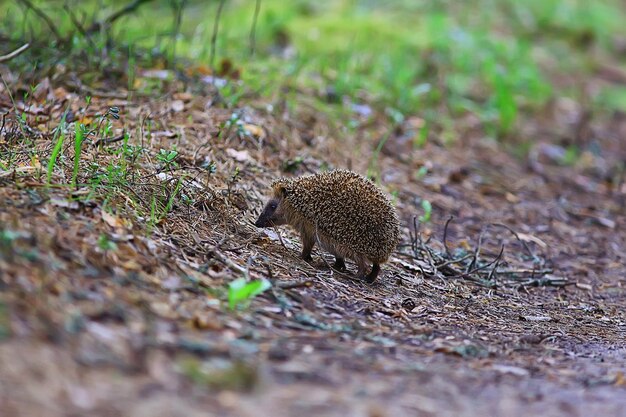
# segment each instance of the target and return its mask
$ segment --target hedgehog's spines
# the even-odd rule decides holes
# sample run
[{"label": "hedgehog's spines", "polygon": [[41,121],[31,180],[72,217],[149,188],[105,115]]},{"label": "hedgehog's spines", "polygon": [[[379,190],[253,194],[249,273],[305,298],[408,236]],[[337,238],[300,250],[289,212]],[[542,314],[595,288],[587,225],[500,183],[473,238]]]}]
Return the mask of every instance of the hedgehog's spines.
[{"label": "hedgehog's spines", "polygon": [[[294,178],[281,178],[272,182],[273,197],[257,222],[257,226],[263,227],[267,224],[289,224],[301,233],[303,248],[302,257],[309,260],[314,244],[318,243],[336,257],[336,267],[341,269],[344,258],[352,259],[358,264],[358,276],[371,282],[376,278],[380,264],[386,262],[395,248],[399,238],[399,222],[395,210],[387,196],[371,181],[351,171],[338,170]],[[371,273],[366,276],[367,267],[370,262],[374,264]]]}]

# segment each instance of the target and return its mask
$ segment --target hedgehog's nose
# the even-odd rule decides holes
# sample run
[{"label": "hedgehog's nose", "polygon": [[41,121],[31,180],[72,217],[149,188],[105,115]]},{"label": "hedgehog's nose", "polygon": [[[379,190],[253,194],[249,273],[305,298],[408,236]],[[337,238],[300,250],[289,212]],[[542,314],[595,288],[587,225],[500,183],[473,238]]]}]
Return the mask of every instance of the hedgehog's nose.
[{"label": "hedgehog's nose", "polygon": [[254,224],[256,227],[260,228],[265,227],[265,223],[262,218],[262,216],[258,218]]}]

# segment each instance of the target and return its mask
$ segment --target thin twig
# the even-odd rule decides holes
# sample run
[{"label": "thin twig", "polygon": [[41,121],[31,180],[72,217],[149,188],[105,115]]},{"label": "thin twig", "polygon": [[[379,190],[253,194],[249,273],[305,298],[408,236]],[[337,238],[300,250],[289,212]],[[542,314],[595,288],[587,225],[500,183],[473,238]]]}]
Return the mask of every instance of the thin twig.
[{"label": "thin twig", "polygon": [[314,285],[314,281],[310,280],[306,280],[304,281],[293,283],[278,283],[276,286],[281,289],[285,290],[299,288],[304,287],[308,288]]},{"label": "thin twig", "polygon": [[19,0],[17,1],[23,4],[30,9],[44,21],[51,31],[55,37],[60,43],[65,42],[63,38],[50,17],[39,8],[32,3],[28,0]]},{"label": "thin twig", "polygon": [[504,250],[504,245],[502,245],[501,248],[499,255],[492,261],[485,265],[478,267],[477,267],[470,271],[462,274],[453,276],[449,276],[448,278],[467,278],[471,276],[473,274],[481,270],[483,270],[489,267],[500,260],[503,254]]},{"label": "thin twig", "polygon": [[16,57],[25,51],[30,47],[30,43],[27,43],[15,50],[6,55],[0,56],[0,63],[8,61],[15,57]]},{"label": "thin twig", "polygon": [[250,33],[250,55],[254,57],[256,45],[256,27],[261,5],[261,0],[256,0],[254,13],[252,25]]},{"label": "thin twig", "polygon": [[[495,282],[497,274],[497,269],[500,263],[501,257],[503,252],[503,249],[496,260],[496,261],[493,265],[493,267],[489,274],[487,278],[487,281],[493,281],[494,285],[498,284]],[[502,249],[505,247],[503,246],[502,245]]]},{"label": "thin twig", "polygon": [[64,8],[64,9],[68,14],[70,18],[70,19],[74,25],[83,37],[88,41],[91,46],[95,48],[95,45],[91,37],[86,31],[84,27],[78,19],[70,7],[66,4],[65,3]]},{"label": "thin twig", "polygon": [[117,136],[108,138],[102,138],[97,140],[93,145],[94,146],[98,146],[104,144],[109,144],[113,143],[118,142],[124,139],[126,132],[123,132],[123,133]]},{"label": "thin twig", "polygon": [[217,246],[208,252],[215,258],[233,270],[247,276],[247,269],[242,267],[223,254],[218,251]]},{"label": "thin twig", "polygon": [[471,263],[467,267],[466,271],[470,271],[479,261],[479,257],[482,246],[483,237],[486,232],[486,228],[483,228],[480,234],[478,239],[477,246],[474,252],[474,256]]},{"label": "thin twig", "polygon": [[216,45],[219,23],[221,15],[225,0],[220,0],[217,11],[214,23],[213,32],[211,39],[210,57],[209,60],[210,67],[213,72],[213,83],[215,83],[216,76],[214,63],[216,50]]},{"label": "thin twig", "polygon": [[174,62],[176,55],[176,49],[178,34],[180,33],[180,29],[182,21],[182,14],[188,0],[179,0],[173,2],[175,10],[174,24],[174,28],[171,35],[172,49],[171,57],[171,61]]},{"label": "thin twig", "polygon": [[6,120],[6,115],[10,112],[6,111],[5,113],[2,113],[2,122],[0,128],[0,134],[1,136],[4,129]]},{"label": "thin twig", "polygon": [[493,226],[500,227],[504,228],[511,232],[516,238],[524,247],[528,253],[533,259],[533,260],[537,258],[536,257],[534,253],[530,248],[526,242],[521,239],[517,233],[511,228],[507,225],[502,223],[491,223]]},{"label": "thin twig", "polygon": [[[115,21],[127,14],[133,12],[140,6],[145,3],[152,1],[153,0],[136,0],[133,2],[128,4],[119,10],[113,13],[102,21],[94,22],[86,31],[90,33],[99,31],[103,27],[112,25]],[[19,0],[24,1],[26,0]]]},{"label": "thin twig", "polygon": [[456,259],[451,259],[444,262],[440,264],[437,264],[436,267],[438,269],[442,268],[451,264],[458,263],[459,263],[468,259],[472,257],[474,255],[472,254],[468,254],[463,257]]},{"label": "thin twig", "polygon": [[454,218],[454,216],[450,216],[446,222],[444,227],[443,240],[443,244],[448,258],[452,258],[450,251],[447,244],[447,237],[448,227],[450,223]]}]

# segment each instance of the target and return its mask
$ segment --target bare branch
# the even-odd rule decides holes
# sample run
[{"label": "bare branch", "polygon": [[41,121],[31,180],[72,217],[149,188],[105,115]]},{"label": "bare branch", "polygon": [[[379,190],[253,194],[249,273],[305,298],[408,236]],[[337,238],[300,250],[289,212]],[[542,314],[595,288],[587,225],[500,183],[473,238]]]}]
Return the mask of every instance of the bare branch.
[{"label": "bare branch", "polygon": [[454,219],[454,216],[450,216],[446,222],[445,224],[443,238],[443,244],[448,258],[452,258],[450,251],[447,244],[447,235],[449,223]]},{"label": "bare branch", "polygon": [[51,31],[55,37],[60,43],[64,42],[63,38],[50,17],[43,12],[43,11],[28,0],[17,0],[21,3],[30,9],[44,21]]},{"label": "bare branch", "polygon": [[19,55],[30,47],[30,45],[31,44],[27,43],[10,53],[2,56],[0,56],[0,63],[11,60],[13,58]]},{"label": "bare branch", "polygon": [[504,228],[511,232],[519,242],[523,245],[525,249],[528,253],[533,259],[533,261],[536,257],[534,253],[530,248],[528,244],[523,240],[520,237],[517,232],[516,232],[511,228],[507,225],[502,223],[491,223],[493,226],[500,227]]},{"label": "bare branch", "polygon": [[68,14],[70,18],[70,19],[81,35],[89,42],[92,47],[95,46],[93,41],[91,37],[86,31],[84,27],[78,19],[77,17],[72,10],[67,4],[64,4],[64,9]]},{"label": "bare branch", "polygon": [[216,45],[219,23],[221,15],[225,0],[220,0],[217,11],[214,23],[213,32],[211,39],[210,58],[209,57],[210,68],[214,71],[213,77],[214,82],[215,80],[215,71],[214,62],[216,50]]},{"label": "bare branch", "polygon": [[261,0],[256,0],[255,8],[252,25],[250,33],[250,55],[254,57],[256,45],[256,27],[257,23],[261,5]]},{"label": "bare branch", "polygon": [[[136,0],[128,4],[119,10],[113,13],[102,21],[94,22],[87,30],[87,32],[96,32],[104,27],[112,25],[115,21],[127,14],[131,13],[135,11],[143,4],[153,0]],[[26,0],[19,0],[24,1]]]}]

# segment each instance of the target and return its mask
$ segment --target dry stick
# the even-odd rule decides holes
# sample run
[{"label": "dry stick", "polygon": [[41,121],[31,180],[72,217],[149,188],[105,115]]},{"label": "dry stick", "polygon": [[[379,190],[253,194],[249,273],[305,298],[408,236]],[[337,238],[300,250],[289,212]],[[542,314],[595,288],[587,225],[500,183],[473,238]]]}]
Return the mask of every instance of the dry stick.
[{"label": "dry stick", "polygon": [[413,230],[415,234],[415,235],[411,236],[411,245],[416,257],[417,257],[417,250],[419,249],[417,245],[418,235],[421,243],[421,239],[422,241],[419,230],[421,228],[422,224],[417,222],[417,216],[413,216]]},{"label": "dry stick", "polygon": [[[494,264],[492,269],[489,274],[487,278],[487,281],[493,281],[496,286],[498,285],[495,281],[497,273],[497,269],[500,263],[501,258],[503,251],[504,250],[502,250],[498,256],[495,263]],[[502,249],[505,247],[503,246],[502,245]]]},{"label": "dry stick", "polygon": [[468,254],[458,259],[451,259],[444,262],[436,265],[436,268],[439,269],[449,265],[462,262],[472,257],[474,255],[472,254]]},{"label": "dry stick", "polygon": [[212,249],[208,251],[218,260],[223,263],[230,268],[238,272],[247,276],[248,270],[240,266],[217,250],[218,244]]},{"label": "dry stick", "polygon": [[182,15],[183,11],[186,6],[187,0],[182,0],[174,2],[175,12],[175,18],[174,29],[171,35],[172,39],[172,54],[171,59],[173,63],[176,56],[176,47],[178,35],[180,32],[180,28],[182,21]]},{"label": "dry stick", "polygon": [[423,276],[432,275],[436,275],[437,269],[436,264],[431,251],[426,245],[423,240],[419,231],[421,227],[421,223],[417,222],[417,216],[413,216],[413,227],[415,231],[414,242],[415,247],[414,250],[414,254],[415,258],[418,258],[419,252],[427,254],[427,260],[432,274],[425,274],[423,268],[418,265],[421,271]]},{"label": "dry stick", "polygon": [[0,135],[1,135],[4,129],[6,120],[6,116],[9,112],[7,111],[1,115],[2,121],[2,122],[0,126]]},{"label": "dry stick", "polygon": [[44,21],[51,31],[55,37],[61,44],[65,41],[54,24],[50,17],[45,14],[41,9],[37,7],[28,0],[19,0],[17,1],[23,4],[30,9]]},{"label": "dry stick", "polygon": [[454,216],[450,216],[446,222],[445,224],[443,236],[443,243],[446,253],[446,254],[450,259],[452,257],[450,253],[450,251],[447,244],[447,235],[449,223],[454,219]]},{"label": "dry stick", "polygon": [[261,0],[256,0],[255,8],[252,25],[250,33],[250,56],[254,56],[255,52],[256,42],[256,27],[261,5]]},{"label": "dry stick", "polygon": [[0,56],[0,63],[11,60],[13,58],[19,55],[30,47],[29,43],[24,44],[24,45],[10,53],[2,56]]},{"label": "dry stick", "polygon": [[474,253],[474,256],[472,261],[468,266],[466,270],[466,272],[472,269],[478,262],[479,257],[482,245],[482,241],[485,233],[486,233],[486,227],[481,230],[477,244],[477,247]]},{"label": "dry stick", "polygon": [[64,8],[64,9],[68,14],[70,18],[70,19],[74,25],[83,37],[88,41],[91,46],[95,48],[95,45],[91,37],[86,31],[82,24],[81,24],[76,16],[73,12],[71,8],[66,4],[65,3]]},{"label": "dry stick", "polygon": [[278,283],[276,286],[281,289],[284,290],[306,287],[308,288],[314,285],[315,282],[311,280],[307,280],[303,281],[294,283]]},{"label": "dry stick", "polygon": [[[140,6],[144,3],[149,2],[153,0],[136,0],[133,2],[128,4],[116,12],[112,14],[103,21],[98,22],[94,22],[87,30],[89,33],[98,31],[104,26],[109,26],[117,20],[125,15],[134,11]],[[19,0],[22,1],[27,1],[25,0]]]},{"label": "dry stick", "polygon": [[471,277],[471,275],[481,270],[483,270],[494,264],[495,262],[499,262],[503,254],[504,250],[504,245],[502,245],[501,249],[499,254],[494,260],[487,264],[479,267],[477,267],[470,271],[459,275],[451,276],[448,278],[467,278]]},{"label": "dry stick", "polygon": [[210,57],[209,59],[210,67],[213,72],[213,82],[215,85],[215,78],[216,80],[214,63],[216,48],[216,43],[218,31],[220,16],[221,18],[221,14],[225,1],[226,0],[220,0],[214,23],[213,32],[211,39]]},{"label": "dry stick", "polygon": [[38,168],[34,166],[23,166],[25,167],[20,167],[12,169],[5,171],[0,171],[0,178],[8,177],[17,173],[27,172],[30,171],[35,170]]},{"label": "dry stick", "polygon": [[123,132],[123,133],[117,136],[108,138],[103,138],[99,139],[95,142],[94,142],[93,146],[98,146],[104,144],[109,144],[113,143],[118,142],[124,139],[126,132]]},{"label": "dry stick", "polygon": [[517,233],[511,228],[505,224],[501,223],[491,223],[493,226],[502,227],[506,229],[512,233],[520,243],[521,243],[532,258],[535,259],[536,257],[532,250],[530,248],[525,241],[522,240]]},{"label": "dry stick", "polygon": [[[18,114],[18,110],[17,105],[13,96],[10,88],[3,76],[0,71],[0,78],[10,99],[13,105],[14,114]],[[27,137],[26,130],[31,130],[29,126],[25,123],[17,123],[20,130],[23,136]],[[3,115],[3,126],[4,124],[4,118],[8,112]]]}]

